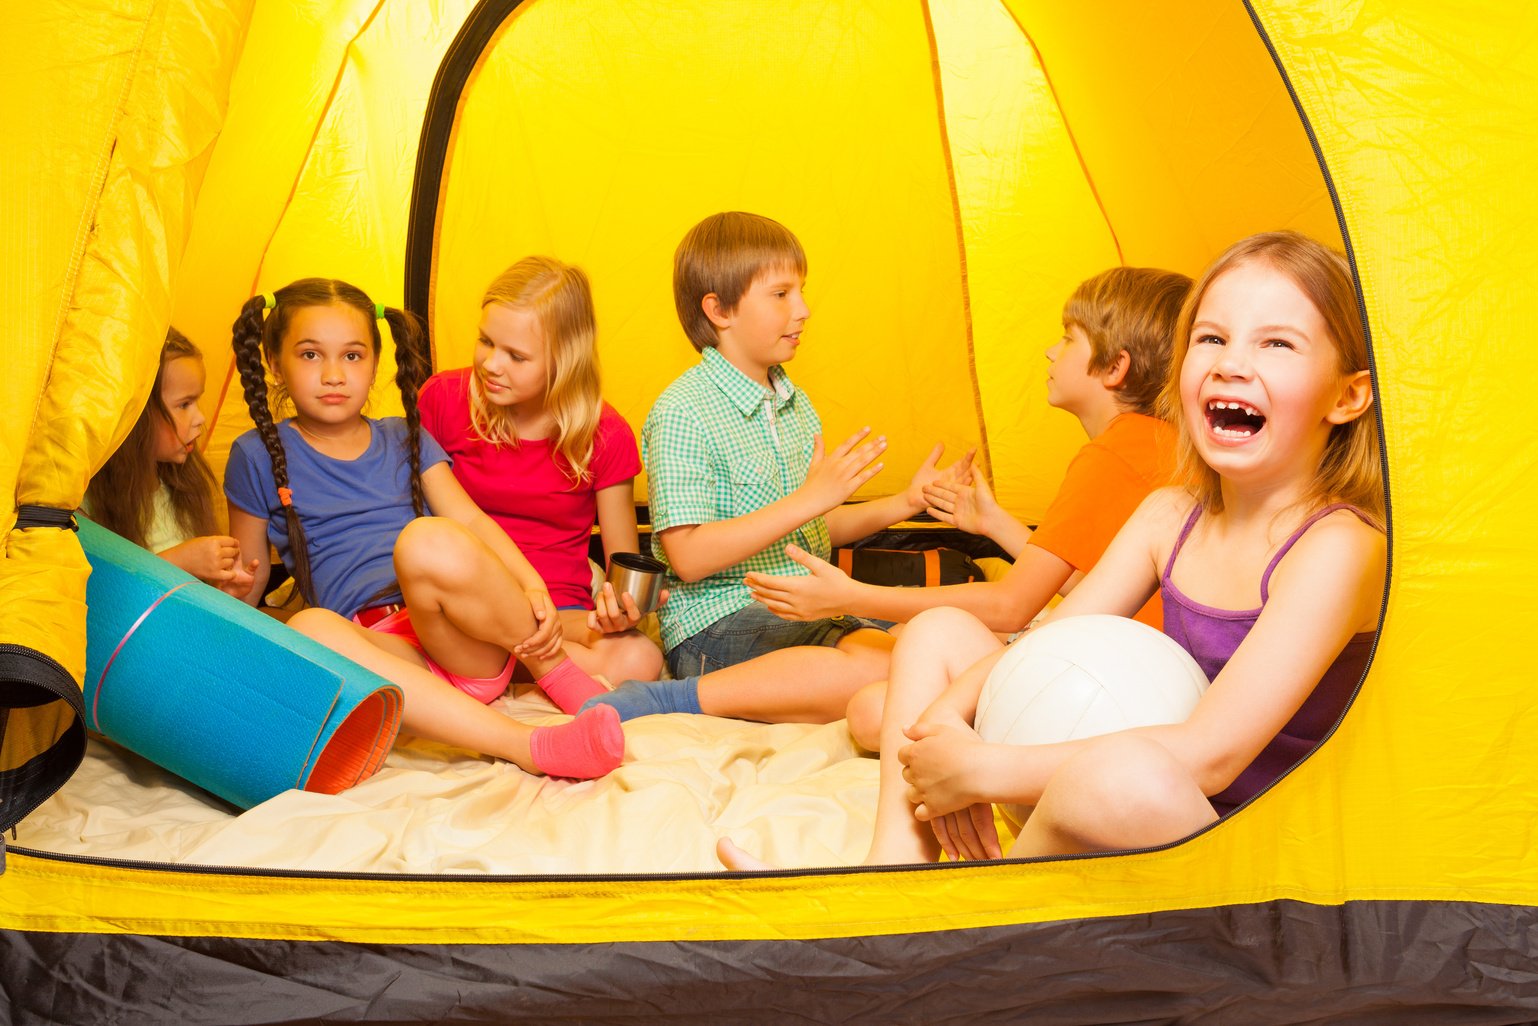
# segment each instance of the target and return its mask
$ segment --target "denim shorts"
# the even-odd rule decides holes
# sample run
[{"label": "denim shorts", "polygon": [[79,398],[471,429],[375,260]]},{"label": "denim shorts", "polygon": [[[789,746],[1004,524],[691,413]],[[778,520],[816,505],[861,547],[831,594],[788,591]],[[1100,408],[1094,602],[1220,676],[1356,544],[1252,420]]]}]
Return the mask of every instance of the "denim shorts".
[{"label": "denim shorts", "polygon": [[681,642],[666,654],[670,674],[676,678],[701,675],[743,662],[777,649],[800,646],[834,646],[846,635],[861,629],[886,630],[893,622],[845,615],[806,622],[785,621],[756,602],[722,618]]}]

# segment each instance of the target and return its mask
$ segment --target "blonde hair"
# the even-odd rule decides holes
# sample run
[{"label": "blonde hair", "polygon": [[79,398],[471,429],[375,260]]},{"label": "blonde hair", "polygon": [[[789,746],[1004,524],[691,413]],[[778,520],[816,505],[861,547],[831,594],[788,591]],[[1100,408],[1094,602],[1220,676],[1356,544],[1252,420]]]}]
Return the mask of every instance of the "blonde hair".
[{"label": "blonde hair", "polygon": [[[598,358],[596,350],[596,323],[589,279],[580,268],[548,257],[532,256],[518,261],[492,281],[482,299],[482,308],[494,303],[536,314],[547,348],[547,372],[544,405],[556,425],[551,448],[567,464],[561,469],[575,485],[587,481],[602,404]],[[494,445],[519,444],[511,411],[488,402],[478,374],[470,375],[470,420],[476,436]]]},{"label": "blonde hair", "polygon": [[804,278],[808,269],[805,253],[800,243],[786,227],[769,218],[745,212],[725,212],[711,215],[689,230],[675,252],[673,282],[675,304],[683,329],[697,352],[719,345],[716,329],[702,309],[705,296],[715,294],[723,311],[732,312],[757,276],[767,270],[787,266]]},{"label": "blonde hair", "polygon": [[[1343,255],[1294,230],[1256,234],[1234,244],[1209,266],[1188,296],[1178,318],[1174,353],[1162,398],[1166,414],[1178,426],[1177,461],[1187,486],[1205,509],[1220,513],[1223,507],[1219,476],[1197,454],[1189,425],[1181,414],[1180,379],[1192,328],[1205,292],[1221,274],[1246,263],[1264,264],[1283,274],[1299,288],[1319,312],[1337,352],[1337,370],[1341,377],[1370,369],[1364,325],[1359,312],[1352,270]],[[1378,421],[1371,408],[1351,421],[1333,426],[1317,473],[1303,501],[1316,509],[1333,502],[1349,502],[1383,522],[1385,507]]]},{"label": "blonde hair", "polygon": [[1169,364],[1176,322],[1192,283],[1189,277],[1175,272],[1152,268],[1114,267],[1081,283],[1064,304],[1063,327],[1080,327],[1091,344],[1090,373],[1103,373],[1111,368],[1124,350],[1129,356],[1129,368],[1115,395],[1119,405],[1130,411],[1155,417]]}]

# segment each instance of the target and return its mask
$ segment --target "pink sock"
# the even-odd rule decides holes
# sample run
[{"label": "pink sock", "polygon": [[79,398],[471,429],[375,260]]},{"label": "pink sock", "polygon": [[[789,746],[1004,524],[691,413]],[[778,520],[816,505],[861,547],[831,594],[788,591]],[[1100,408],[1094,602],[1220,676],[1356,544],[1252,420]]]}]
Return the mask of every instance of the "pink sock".
[{"label": "pink sock", "polygon": [[576,715],[585,702],[596,695],[605,694],[607,690],[568,657],[535,682],[565,714]]},{"label": "pink sock", "polygon": [[550,776],[578,779],[589,779],[603,776],[621,763],[625,748],[625,741],[617,711],[609,706],[595,706],[568,723],[555,726],[534,728],[529,740],[532,758],[536,768]]}]

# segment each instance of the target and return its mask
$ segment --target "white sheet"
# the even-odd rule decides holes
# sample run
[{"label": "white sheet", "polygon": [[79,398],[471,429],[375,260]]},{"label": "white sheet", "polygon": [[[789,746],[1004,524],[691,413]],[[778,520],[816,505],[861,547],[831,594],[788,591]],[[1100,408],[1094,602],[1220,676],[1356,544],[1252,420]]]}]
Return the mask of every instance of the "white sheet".
[{"label": "white sheet", "polygon": [[[860,757],[842,720],[826,726],[768,725],[680,714],[642,718],[626,724],[627,754],[623,766],[602,780],[577,783],[533,777],[506,763],[419,740],[398,743],[380,774],[335,797],[290,790],[238,816],[234,808],[111,743],[92,738],[83,767],[62,790],[20,824],[14,844],[45,851],[157,862],[314,870],[419,873],[564,874],[718,871],[713,845],[722,834],[777,864],[796,867],[856,863],[869,848],[879,767],[873,757]],[[498,708],[531,723],[551,717],[551,705],[534,695],[499,699]]]}]

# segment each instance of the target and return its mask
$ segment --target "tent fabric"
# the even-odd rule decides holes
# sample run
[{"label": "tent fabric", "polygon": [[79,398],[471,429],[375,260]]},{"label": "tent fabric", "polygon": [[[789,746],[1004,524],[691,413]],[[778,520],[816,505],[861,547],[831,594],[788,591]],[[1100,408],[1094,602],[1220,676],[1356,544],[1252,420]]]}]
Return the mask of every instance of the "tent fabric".
[{"label": "tent fabric", "polygon": [[[719,205],[757,208],[785,219],[810,246],[815,317],[795,373],[817,395],[873,396],[908,453],[979,410],[967,379],[978,380],[992,466],[1017,511],[1034,501],[1000,446],[1007,435],[1033,460],[1067,459],[1018,415],[997,430],[989,346],[1034,351],[1056,336],[1056,306],[1031,310],[1019,336],[988,341],[987,279],[1008,280],[972,247],[989,236],[956,145],[1006,146],[998,204],[1028,222],[1082,214],[1052,240],[1015,232],[1060,261],[1021,252],[1061,276],[1055,296],[1117,256],[1189,271],[1238,234],[1288,224],[1343,242],[1357,269],[1377,381],[1389,484],[1391,568],[1377,653],[1354,705],[1315,755],[1226,821],[1168,849],[1042,862],[740,876],[360,879],[125,866],[11,850],[0,895],[0,977],[52,988],[83,972],[58,950],[143,952],[170,966],[205,959],[330,980],[365,956],[434,966],[442,989],[474,988],[467,1018],[557,993],[579,1008],[591,980],[623,980],[630,1008],[687,1018],[675,980],[708,981],[724,996],[699,1018],[746,1019],[772,1005],[766,978],[815,1019],[857,973],[903,991],[919,1010],[988,979],[1016,1018],[1054,1001],[1050,982],[1085,972],[1129,1019],[1519,1022],[1538,1016],[1532,957],[1538,866],[1531,844],[1538,771],[1524,744],[1538,724],[1521,637],[1533,613],[1538,444],[1511,423],[1521,406],[1523,322],[1538,214],[1527,178],[1538,152],[1538,13],[1523,5],[1256,0],[1128,9],[1008,2],[1022,40],[999,42],[1001,64],[1026,68],[1027,94],[1056,100],[1058,129],[966,131],[945,82],[987,61],[945,57],[949,28],[989,6],[815,2],[691,7],[705,37],[658,5],[596,6],[525,0],[495,39],[560,47],[488,53],[464,95],[453,145],[518,158],[471,180],[465,160],[450,160],[436,230],[432,317],[442,366],[464,361],[466,302],[491,271],[530,249],[552,248],[595,271],[605,361],[632,396],[616,405],[636,419],[641,368],[663,382],[687,356],[662,316],[665,256],[684,227]],[[437,64],[463,22],[444,5],[338,3],[313,32],[270,4],[253,14],[224,136],[210,165],[175,302],[151,308],[214,340],[243,296],[319,267],[398,299],[415,142]],[[1201,991],[1201,1011],[1149,997],[1145,976],[1091,972],[1107,948],[1093,930],[1171,918],[1173,932],[1128,933],[1138,961]],[[854,160],[818,119],[833,112],[888,118],[901,168],[872,158],[850,170],[819,155]],[[838,353],[889,350],[936,386],[919,397],[864,388]],[[984,961],[944,978],[922,956],[957,932],[1023,955],[1004,986]],[[674,190],[672,152],[703,136],[758,149]],[[1074,145],[1085,179],[1072,191],[1034,193],[1030,142]],[[346,991],[345,1016],[430,1014],[407,993]],[[524,217],[477,253],[474,205],[495,195],[519,205]],[[579,190],[540,166],[546,150],[592,139],[610,144],[564,172],[598,186]],[[638,102],[650,96],[705,114],[688,140],[651,130],[674,115]],[[848,81],[930,110],[874,111],[836,93]],[[611,82],[618,125],[584,91],[605,67],[646,72]],[[878,194],[927,246],[916,254],[863,204]],[[501,68],[511,83],[499,140],[480,90]],[[664,248],[624,263],[631,217]],[[179,977],[213,1009],[244,1008],[234,993]],[[324,89],[280,60],[286,46],[315,60]],[[1197,982],[1185,959],[1231,963],[1234,973]],[[825,408],[832,434],[863,422],[851,407]],[[898,83],[870,52],[880,45],[913,73]],[[132,386],[91,423],[125,419]],[[564,131],[539,103],[558,103],[572,89]],[[491,945],[488,972],[454,945]],[[932,219],[936,202],[961,215],[946,233]],[[293,102],[264,114],[263,83]],[[257,122],[278,125],[267,164]],[[580,83],[560,74],[563,61],[594,72]],[[238,431],[224,403],[215,440]],[[77,301],[56,275],[54,297],[67,310]],[[599,43],[618,51],[612,66],[592,63]],[[671,207],[679,230],[662,233],[658,210]],[[953,358],[970,334],[976,368]],[[1048,925],[1085,924],[1078,943]],[[59,662],[78,660],[62,627]],[[1072,179],[1061,149],[1047,168]],[[750,155],[785,165],[774,179]],[[670,97],[675,72],[695,91]],[[243,158],[219,165],[227,141]],[[393,99],[364,99],[388,83]]]},{"label": "tent fabric", "polygon": [[90,13],[43,4],[9,13],[1,49],[7,158],[0,166],[0,219],[6,241],[0,255],[0,304],[7,312],[4,408],[11,413],[0,432],[0,485],[13,502],[0,508],[0,674],[0,694],[11,713],[0,730],[0,828],[9,828],[65,779],[83,751],[80,696],[85,650],[85,562],[74,536],[58,527],[21,528],[16,517],[29,506],[72,512],[79,504],[90,476],[130,428],[150,386],[197,187],[220,126],[226,82],[249,10],[245,3],[184,5],[123,0]]},{"label": "tent fabric", "polygon": [[[1499,981],[1529,975],[1528,951],[1489,943],[1488,938],[1535,930],[1534,911],[1468,903],[1356,902],[1333,906],[1286,901],[1002,928],[805,940],[576,944],[396,944],[41,933],[0,938],[0,949],[22,947],[39,965],[85,958],[99,965],[124,1019],[219,1025],[351,1020],[364,1008],[373,1022],[545,1023],[567,1021],[615,1023],[988,1023],[1057,1026],[1120,1023],[1177,1023],[1276,1026],[1328,1022],[1502,1026],[1531,1020],[1531,996],[1516,996]],[[88,993],[25,988],[17,1000],[18,1019],[86,1022],[99,1010]],[[130,975],[147,964],[178,974],[175,988],[134,988]],[[213,990],[242,995],[242,1001],[210,1006],[201,996]],[[1467,952],[1467,962],[1445,958],[1449,950]]]}]

